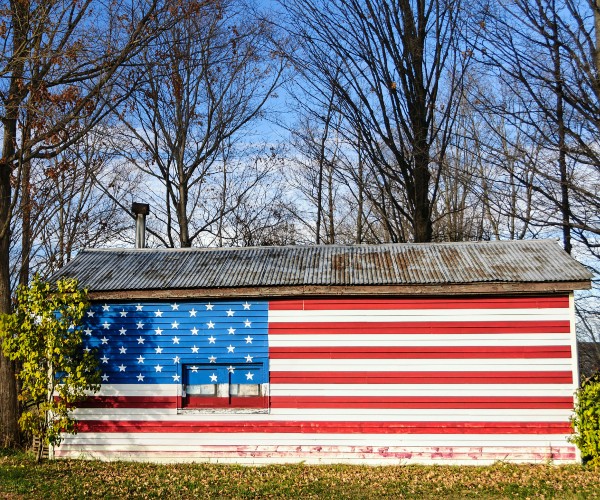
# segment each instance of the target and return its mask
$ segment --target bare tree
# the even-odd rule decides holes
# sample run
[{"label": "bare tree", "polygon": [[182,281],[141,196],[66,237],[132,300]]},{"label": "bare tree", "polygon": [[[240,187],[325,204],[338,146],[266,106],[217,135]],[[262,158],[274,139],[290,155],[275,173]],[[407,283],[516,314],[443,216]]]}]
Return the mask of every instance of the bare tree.
[{"label": "bare tree", "polygon": [[462,35],[466,26],[461,18],[462,8],[460,0],[410,0],[395,2],[380,0],[292,0],[282,3],[289,13],[299,48],[293,59],[296,65],[313,84],[313,94],[324,103],[332,92],[340,112],[344,117],[344,135],[354,144],[361,143],[360,152],[376,170],[381,192],[386,199],[380,206],[386,217],[400,216],[410,223],[410,234],[401,234],[395,230],[396,224],[389,224],[387,230],[392,241],[401,241],[408,237],[419,242],[432,240],[432,206],[437,195],[439,176],[438,165],[444,161],[455,117],[457,91],[461,88],[464,71],[470,60]]},{"label": "bare tree", "polygon": [[520,0],[510,3],[484,3],[480,12],[481,22],[485,24],[484,36],[485,42],[476,53],[483,65],[494,68],[505,88],[513,97],[515,105],[506,110],[497,99],[480,99],[489,108],[500,114],[532,144],[543,147],[542,161],[535,165],[537,183],[530,185],[531,189],[557,210],[558,217],[546,221],[561,229],[565,251],[571,252],[573,232],[577,233],[580,240],[586,238],[585,233],[599,235],[600,229],[594,220],[587,217],[585,205],[600,208],[600,201],[589,186],[591,179],[579,184],[577,171],[584,169],[596,179],[600,173],[600,152],[595,145],[599,130],[600,102],[596,39],[594,33],[594,19],[598,14],[596,4],[569,0]]},{"label": "bare tree", "polygon": [[256,162],[237,162],[238,154],[247,155],[248,145],[239,142],[263,116],[268,100],[281,80],[284,65],[272,48],[269,24],[252,17],[241,2],[229,0],[202,5],[181,5],[184,14],[176,13],[182,20],[161,36],[156,45],[146,48],[140,58],[140,64],[143,68],[143,83],[134,93],[123,112],[123,120],[126,130],[121,139],[129,158],[149,179],[148,193],[155,193],[154,214],[161,225],[151,228],[161,245],[188,247],[195,243],[207,244],[201,239],[202,235],[219,238],[220,227],[225,216],[236,208],[258,183],[263,180],[264,170],[256,167]]}]

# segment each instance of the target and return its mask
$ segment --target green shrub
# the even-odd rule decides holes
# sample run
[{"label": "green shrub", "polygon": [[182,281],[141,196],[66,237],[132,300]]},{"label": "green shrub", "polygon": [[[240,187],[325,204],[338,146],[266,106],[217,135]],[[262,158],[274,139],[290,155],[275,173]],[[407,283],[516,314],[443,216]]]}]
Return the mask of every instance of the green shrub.
[{"label": "green shrub", "polygon": [[581,451],[584,462],[586,462],[596,465],[600,465],[600,372],[583,381],[580,388],[576,391],[577,399],[575,407],[575,413],[571,420],[576,433],[571,437],[571,442],[575,443]]},{"label": "green shrub", "polygon": [[[18,378],[21,384],[19,396],[23,409],[19,422],[22,430],[28,433],[45,445],[59,445],[64,432],[72,433],[76,431],[74,418],[72,412],[78,402],[85,398],[87,393],[98,391],[100,384],[100,373],[98,369],[98,359],[93,351],[87,352],[82,349],[83,340],[81,331],[78,327],[89,305],[86,291],[78,289],[77,280],[65,279],[57,281],[55,290],[36,275],[29,286],[19,286],[16,296],[16,308],[13,314],[0,315],[0,336],[1,346],[6,356],[21,363]],[[44,446],[38,446],[38,462],[41,458]]]}]

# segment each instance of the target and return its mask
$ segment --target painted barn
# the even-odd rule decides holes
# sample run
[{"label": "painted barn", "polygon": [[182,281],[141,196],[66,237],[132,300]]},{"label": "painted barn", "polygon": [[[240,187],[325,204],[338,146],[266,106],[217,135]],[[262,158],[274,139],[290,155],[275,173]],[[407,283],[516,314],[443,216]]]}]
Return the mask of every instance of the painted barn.
[{"label": "painted barn", "polygon": [[101,390],[78,410],[79,434],[67,437],[54,456],[136,460],[258,463],[303,461],[309,463],[345,462],[375,464],[422,463],[484,464],[499,460],[573,462],[579,459],[575,446],[568,442],[574,392],[578,383],[573,292],[590,287],[590,273],[563,251],[555,240],[498,242],[212,249],[107,249],[83,251],[56,276],[77,277],[94,300],[83,328],[86,349],[97,349],[103,378]]}]

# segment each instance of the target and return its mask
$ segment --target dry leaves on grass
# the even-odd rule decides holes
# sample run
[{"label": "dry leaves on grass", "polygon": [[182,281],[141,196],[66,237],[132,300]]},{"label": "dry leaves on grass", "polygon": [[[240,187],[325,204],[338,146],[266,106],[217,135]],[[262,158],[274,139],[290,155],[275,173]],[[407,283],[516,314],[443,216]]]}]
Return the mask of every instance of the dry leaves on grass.
[{"label": "dry leaves on grass", "polygon": [[55,461],[36,466],[26,455],[0,455],[0,493],[31,498],[129,497],[134,498],[297,498],[462,498],[466,497],[529,498],[600,498],[600,470],[581,466],[517,465],[499,463],[489,467],[421,466],[395,466],[383,467],[339,465],[316,466],[304,465],[279,465],[258,467],[206,464],[184,464],[162,465],[141,463],[78,461]]}]

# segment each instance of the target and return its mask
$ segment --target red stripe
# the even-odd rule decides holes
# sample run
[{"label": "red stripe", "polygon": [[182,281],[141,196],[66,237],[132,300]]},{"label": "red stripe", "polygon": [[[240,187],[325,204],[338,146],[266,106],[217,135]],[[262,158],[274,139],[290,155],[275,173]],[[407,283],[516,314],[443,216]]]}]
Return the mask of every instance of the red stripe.
[{"label": "red stripe", "polygon": [[269,323],[269,335],[288,334],[346,334],[470,334],[493,333],[519,334],[536,333],[570,333],[570,321],[497,321],[491,322],[483,321],[463,322],[375,322],[283,322]]},{"label": "red stripe", "polygon": [[353,310],[358,309],[381,310],[411,310],[434,309],[505,309],[528,308],[569,308],[569,295],[565,296],[508,298],[504,297],[488,298],[424,299],[375,299],[361,298],[343,299],[271,300],[269,304],[269,310]]},{"label": "red stripe", "polygon": [[271,408],[310,408],[314,409],[323,408],[340,408],[355,409],[359,408],[376,409],[511,409],[573,409],[573,397],[438,397],[417,396],[413,397],[383,396],[281,396],[272,396],[271,401]]},{"label": "red stripe", "polygon": [[[388,396],[272,396],[270,400],[272,408],[364,408],[383,409],[387,408],[426,409],[447,408],[484,409],[488,408],[505,409],[572,409],[573,401],[572,397],[458,397],[442,397],[420,396],[410,397]],[[95,396],[87,399],[77,405],[82,408],[177,408],[176,397],[106,396]]]},{"label": "red stripe", "polygon": [[425,384],[573,384],[572,372],[564,371],[529,372],[523,371],[499,372],[462,372],[440,371],[416,372],[361,372],[357,371],[323,372],[289,372],[281,371],[270,373],[270,384]]},{"label": "red stripe", "polygon": [[77,427],[79,432],[88,432],[173,433],[291,433],[314,434],[560,434],[560,435],[572,433],[571,425],[567,423],[529,422],[395,422],[365,421],[361,422],[327,421],[226,421],[206,421],[202,422],[178,421],[93,421],[79,420]]},{"label": "red stripe", "polygon": [[268,408],[268,399],[266,396],[250,397],[212,397],[189,395],[185,398],[182,398],[182,407],[187,408]]},{"label": "red stripe", "polygon": [[508,347],[504,346],[426,347],[389,347],[269,347],[269,358],[274,359],[456,359],[493,359],[497,358],[506,359],[563,358],[571,358],[571,346],[518,346]]},{"label": "red stripe", "polygon": [[145,397],[147,396],[92,396],[77,404],[78,407],[85,408],[177,408],[177,397],[163,396]]}]

